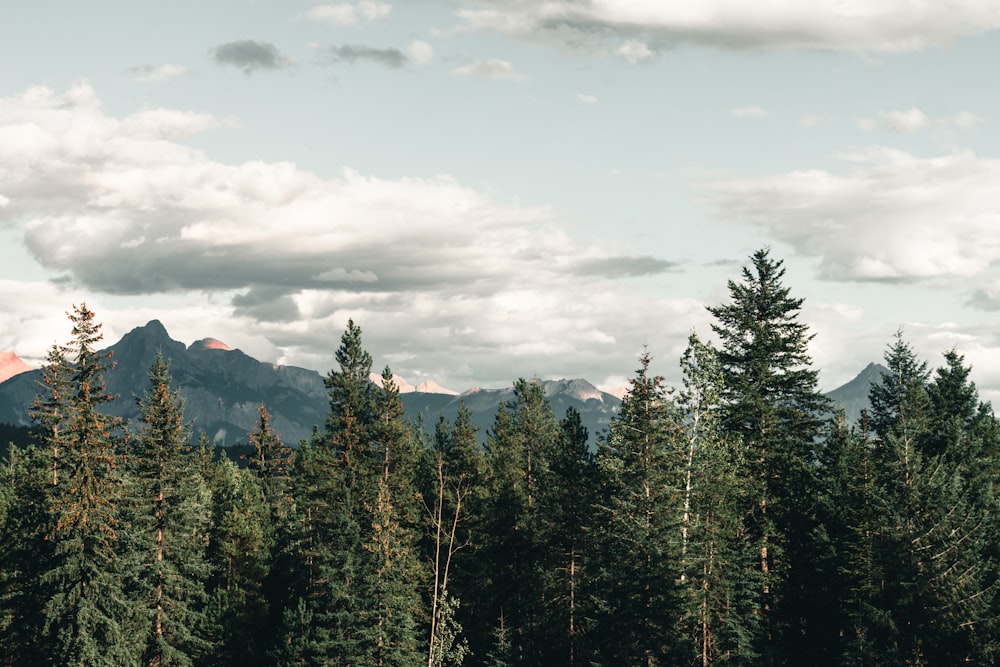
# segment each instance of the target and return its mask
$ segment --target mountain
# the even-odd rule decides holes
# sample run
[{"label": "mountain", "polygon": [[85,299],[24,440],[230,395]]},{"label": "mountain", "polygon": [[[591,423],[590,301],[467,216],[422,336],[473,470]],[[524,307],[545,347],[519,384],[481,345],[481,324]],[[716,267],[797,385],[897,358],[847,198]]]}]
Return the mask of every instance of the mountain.
[{"label": "mountain", "polygon": [[[408,416],[412,421],[421,418],[427,431],[433,433],[435,423],[441,415],[452,421],[457,415],[460,404],[464,403],[472,414],[474,422],[480,426],[479,441],[485,443],[488,429],[492,427],[497,412],[501,403],[514,400],[514,387],[499,389],[488,389],[474,388],[458,395],[415,392],[400,395]],[[601,391],[585,379],[533,380],[540,383],[556,417],[561,420],[569,407],[573,407],[580,413],[582,422],[588,429],[592,446],[596,446],[596,437],[607,428],[620,406],[621,400],[610,394]]]},{"label": "mountain", "polygon": [[[109,351],[116,366],[104,377],[109,391],[120,397],[107,405],[108,412],[134,423],[138,421],[137,399],[148,388],[148,371],[158,351],[170,360],[173,384],[185,402],[185,417],[193,422],[194,434],[206,433],[214,443],[224,446],[246,441],[246,433],[257,426],[258,406],[263,402],[272,416],[272,426],[287,444],[311,437],[314,425],[323,426],[330,404],[323,376],[312,370],[261,362],[215,339],[207,337],[188,346],[171,338],[160,321],[155,320],[134,329],[104,351]],[[465,401],[480,427],[480,440],[484,442],[500,402],[513,399],[513,389],[475,389],[460,395],[429,381],[414,387],[397,377],[397,383],[409,391],[401,395],[407,417],[413,421],[422,416],[427,432],[432,432],[439,415],[454,419],[460,401]],[[608,424],[621,401],[601,392],[585,380],[541,381],[557,417],[561,419],[569,405],[576,407],[593,437]],[[39,388],[41,370],[24,371],[0,383],[0,422],[22,427],[32,424],[28,413]]]},{"label": "mountain", "polygon": [[24,372],[30,371],[31,367],[12,352],[0,353],[0,384],[14,376]]},{"label": "mountain", "polygon": [[871,386],[879,382],[883,373],[888,373],[888,369],[880,364],[872,362],[867,365],[857,376],[842,386],[827,393],[826,396],[832,400],[836,406],[843,408],[850,423],[856,423],[860,417],[862,409],[869,409],[870,405],[868,397]]},{"label": "mountain", "polygon": [[[273,417],[273,427],[287,440],[294,442],[311,435],[313,424],[322,424],[325,418],[327,395],[322,379],[314,370],[263,363],[214,339],[203,339],[188,346],[171,339],[160,321],[155,320],[133,330],[108,349],[116,366],[104,377],[109,390],[120,398],[107,405],[107,412],[134,422],[138,420],[137,399],[148,386],[148,371],[158,351],[170,360],[174,386],[185,401],[185,417],[194,422],[194,433],[205,432],[213,442],[224,445],[246,440],[246,433],[256,425],[258,405],[264,400]],[[19,374],[0,385],[0,421],[16,425],[30,425],[28,411],[37,392],[41,370]]]}]

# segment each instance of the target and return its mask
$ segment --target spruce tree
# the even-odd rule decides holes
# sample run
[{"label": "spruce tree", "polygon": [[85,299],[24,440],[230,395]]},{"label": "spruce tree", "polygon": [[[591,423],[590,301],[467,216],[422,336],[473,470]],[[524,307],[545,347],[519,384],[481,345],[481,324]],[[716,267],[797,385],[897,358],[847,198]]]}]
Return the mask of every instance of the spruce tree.
[{"label": "spruce tree", "polygon": [[994,510],[981,502],[987,496],[975,481],[979,446],[965,437],[961,421],[969,422],[976,411],[976,394],[957,355],[947,356],[949,363],[932,384],[926,363],[919,360],[899,333],[885,356],[888,372],[871,390],[873,442],[872,459],[874,483],[866,500],[877,509],[866,521],[872,527],[858,533],[866,539],[854,551],[861,557],[851,570],[859,582],[854,653],[864,660],[944,664],[985,660],[993,651],[992,603],[995,572],[989,546],[996,536]]},{"label": "spruce tree", "polygon": [[[124,590],[125,570],[120,553],[120,515],[122,480],[118,470],[116,452],[122,438],[119,421],[101,412],[101,406],[114,398],[106,391],[103,376],[110,367],[108,356],[97,352],[96,345],[101,340],[100,327],[85,304],[70,313],[73,339],[66,349],[66,370],[55,370],[51,375],[68,378],[65,417],[57,422],[47,416],[44,426],[60,444],[58,481],[51,494],[51,522],[47,537],[54,547],[51,561],[44,566],[40,581],[50,589],[51,595],[42,605],[45,620],[40,645],[53,663],[64,664],[110,665],[129,664],[136,660],[140,647],[132,633],[137,621],[137,609],[129,601]],[[39,403],[54,402],[57,397],[50,396]]]},{"label": "spruce tree", "polygon": [[183,403],[177,391],[172,389],[168,362],[159,353],[149,372],[150,387],[139,400],[140,426],[134,460],[131,464],[134,511],[131,539],[137,551],[135,587],[146,616],[143,662],[149,665],[191,665],[208,652],[209,644],[204,634],[205,582],[209,574],[204,545],[211,513],[209,492],[201,477],[195,473],[188,453],[190,433],[183,416]]},{"label": "spruce tree", "polygon": [[817,372],[810,367],[808,327],[797,320],[804,300],[792,297],[782,281],[785,272],[781,261],[772,259],[768,248],[754,252],[750,266],[743,269],[741,282],[729,281],[730,303],[708,309],[717,322],[711,326],[722,342],[719,358],[724,376],[722,423],[728,433],[740,439],[747,452],[748,480],[752,485],[753,504],[748,521],[749,538],[755,543],[761,579],[758,608],[762,624],[756,647],[766,663],[811,661],[817,650],[826,650],[812,617],[816,609],[809,588],[814,577],[811,571],[817,546],[811,540],[822,538],[817,529],[813,490],[817,485],[817,445],[829,402],[817,391]]},{"label": "spruce tree", "polygon": [[492,606],[489,618],[498,619],[503,616],[509,630],[516,660],[520,664],[544,664],[545,640],[549,635],[545,595],[545,574],[553,567],[552,554],[548,549],[549,519],[545,514],[552,456],[559,436],[559,426],[540,384],[521,379],[514,385],[514,400],[498,413],[487,443],[487,497],[485,510],[489,540],[483,553],[489,585],[486,595]]},{"label": "spruce tree", "polygon": [[640,365],[605,440],[599,444],[597,459],[601,479],[597,518],[601,529],[598,545],[600,549],[600,575],[597,584],[596,627],[602,664],[665,665],[679,663],[678,648],[685,644],[680,636],[681,604],[677,583],[680,577],[680,516],[677,510],[679,491],[671,475],[678,469],[675,426],[670,415],[671,407],[662,377],[649,373],[650,355],[643,354]]}]

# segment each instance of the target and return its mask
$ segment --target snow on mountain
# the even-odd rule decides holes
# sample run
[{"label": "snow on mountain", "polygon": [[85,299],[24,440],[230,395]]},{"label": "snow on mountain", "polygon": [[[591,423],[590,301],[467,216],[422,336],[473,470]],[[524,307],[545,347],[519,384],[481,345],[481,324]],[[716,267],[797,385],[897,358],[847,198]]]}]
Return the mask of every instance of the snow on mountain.
[{"label": "snow on mountain", "polygon": [[459,392],[442,387],[433,380],[430,380],[417,384],[414,389],[415,392],[450,395],[455,396],[459,395]]},{"label": "snow on mountain", "polygon": [[[392,378],[400,394],[415,392],[414,386],[396,374],[393,374]],[[381,374],[375,373],[371,373],[369,377],[372,382],[381,388],[383,385]]]}]

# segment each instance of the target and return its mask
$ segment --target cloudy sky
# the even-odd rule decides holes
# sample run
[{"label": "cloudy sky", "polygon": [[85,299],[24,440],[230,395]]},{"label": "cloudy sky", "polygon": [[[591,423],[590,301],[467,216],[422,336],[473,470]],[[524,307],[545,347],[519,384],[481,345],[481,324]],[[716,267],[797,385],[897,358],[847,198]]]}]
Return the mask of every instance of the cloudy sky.
[{"label": "cloudy sky", "polygon": [[645,344],[670,381],[690,331],[710,337],[708,306],[727,300],[726,286],[754,250],[765,245],[787,263],[786,283],[806,302],[802,316],[816,334],[812,351],[825,390],[841,384],[880,356],[898,328],[933,365],[953,346],[967,356],[984,397],[1000,400],[1000,97],[994,89],[1000,56],[1000,5],[979,0],[779,0],[751,3],[740,0],[353,0],[323,4],[302,0],[114,1],[93,4],[38,0],[8,12],[0,32],[7,63],[0,73],[0,345],[37,364],[50,344],[70,337],[64,311],[85,300],[103,322],[108,342],[156,317],[184,343],[212,335],[261,359],[327,371],[348,317],[359,323],[379,369],[386,364],[411,383],[432,379],[455,390],[508,384],[518,377],[584,377],[606,388],[624,384]]}]

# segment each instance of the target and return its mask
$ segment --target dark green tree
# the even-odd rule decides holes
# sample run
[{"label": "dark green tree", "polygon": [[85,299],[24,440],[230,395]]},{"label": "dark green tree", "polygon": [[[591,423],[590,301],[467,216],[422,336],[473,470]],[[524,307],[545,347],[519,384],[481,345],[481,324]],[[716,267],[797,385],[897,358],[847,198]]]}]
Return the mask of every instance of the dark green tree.
[{"label": "dark green tree", "polygon": [[849,648],[861,664],[910,661],[915,664],[951,664],[983,660],[993,652],[992,592],[995,576],[989,545],[995,537],[994,511],[980,503],[986,496],[973,480],[980,446],[964,434],[979,401],[958,355],[946,355],[948,363],[932,384],[926,363],[920,361],[899,333],[885,355],[888,372],[871,391],[873,441],[870,454],[873,484],[866,488],[862,508],[869,504],[874,508],[862,514],[850,573],[854,575],[857,605],[854,620],[856,642]]},{"label": "dark green tree", "polygon": [[683,459],[675,484],[680,488],[680,562],[684,635],[690,639],[690,645],[681,649],[689,662],[704,665],[719,663],[751,664],[756,661],[755,640],[759,635],[759,617],[755,609],[761,584],[761,571],[754,564],[754,544],[748,539],[746,522],[750,487],[746,482],[747,460],[740,441],[722,430],[720,421],[724,378],[716,350],[692,333],[681,361],[684,384],[674,405]]},{"label": "dark green tree", "polygon": [[677,584],[680,578],[681,517],[677,507],[681,496],[673,475],[679,469],[676,426],[670,414],[671,405],[661,376],[649,373],[650,355],[642,354],[639,367],[606,438],[598,447],[597,460],[601,478],[597,518],[601,531],[597,543],[601,558],[597,585],[596,634],[600,641],[599,652],[602,664],[665,665],[678,663],[676,651],[685,644],[680,635],[681,602]]},{"label": "dark green tree", "polygon": [[454,424],[441,416],[437,424],[432,445],[428,450],[424,467],[425,488],[423,494],[427,516],[427,560],[431,563],[430,626],[428,646],[428,664],[432,666],[459,665],[468,654],[468,644],[459,615],[462,605],[450,587],[453,580],[457,580],[456,590],[468,589],[469,561],[462,558],[467,551],[475,547],[472,537],[472,524],[476,503],[481,495],[481,483],[484,463],[482,453],[477,441],[477,427],[467,406],[461,401]]},{"label": "dark green tree", "polygon": [[810,590],[816,553],[824,549],[812,542],[822,537],[817,529],[814,490],[817,486],[817,448],[829,402],[817,391],[817,372],[811,368],[808,327],[797,320],[804,300],[792,297],[782,281],[785,272],[781,261],[772,259],[768,248],[754,252],[750,266],[743,269],[741,282],[729,281],[730,303],[708,309],[717,321],[711,326],[722,342],[719,358],[725,380],[721,416],[723,428],[746,447],[752,509],[747,525],[749,538],[756,544],[761,580],[758,610],[762,623],[756,647],[765,663],[806,662],[830,648],[831,637],[823,634],[823,623],[815,619],[816,605]]},{"label": "dark green tree", "polygon": [[227,458],[215,463],[214,482],[211,486],[213,517],[207,552],[213,573],[208,583],[209,601],[206,613],[214,649],[209,664],[244,665],[269,664],[267,657],[272,635],[268,626],[270,612],[263,586],[270,572],[273,556],[274,528],[270,520],[271,514],[259,479],[253,471],[239,468]]},{"label": "dark green tree", "polygon": [[555,565],[548,547],[550,522],[545,514],[551,461],[560,433],[559,426],[540,383],[519,379],[514,387],[514,400],[499,411],[488,439],[486,453],[487,464],[484,505],[484,523],[489,538],[482,551],[483,577],[489,588],[482,594],[491,606],[488,617],[497,620],[504,618],[518,664],[544,664],[545,640],[551,635],[546,612],[545,585],[547,574]]},{"label": "dark green tree", "polygon": [[[117,464],[116,450],[121,446],[122,435],[120,421],[101,412],[101,407],[113,398],[105,388],[103,377],[111,365],[107,355],[98,352],[96,346],[101,339],[100,329],[87,305],[80,305],[70,315],[73,339],[65,349],[66,370],[54,370],[50,375],[67,378],[64,417],[57,421],[52,413],[46,414],[43,426],[59,443],[58,481],[51,493],[51,522],[47,537],[53,548],[52,558],[45,566],[40,578],[52,596],[41,602],[45,620],[38,646],[57,664],[116,665],[134,663],[140,647],[133,634],[138,615],[136,607],[128,599],[124,590],[125,570],[120,554],[120,515],[122,480]],[[62,403],[58,396],[40,399],[41,404]]]},{"label": "dark green tree", "polygon": [[143,662],[149,665],[192,665],[209,652],[209,643],[205,636],[204,610],[206,603],[205,583],[208,577],[205,546],[211,514],[210,496],[204,481],[195,471],[188,455],[190,432],[183,415],[183,403],[177,391],[172,389],[168,362],[158,353],[149,373],[150,386],[139,400],[140,424],[135,455],[131,463],[131,487],[135,509],[130,533],[136,553],[135,590],[145,614]]}]

